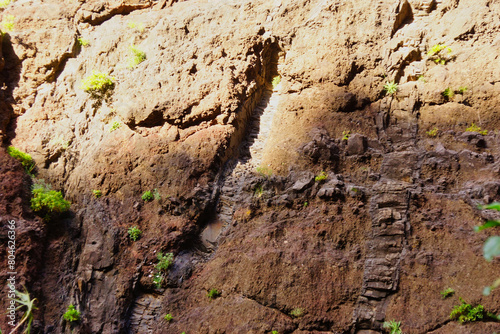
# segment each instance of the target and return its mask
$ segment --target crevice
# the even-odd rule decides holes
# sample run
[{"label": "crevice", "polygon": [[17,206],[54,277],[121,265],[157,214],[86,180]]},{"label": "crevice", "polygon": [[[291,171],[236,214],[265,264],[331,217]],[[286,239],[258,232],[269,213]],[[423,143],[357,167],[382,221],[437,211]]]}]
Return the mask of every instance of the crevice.
[{"label": "crevice", "polygon": [[272,120],[277,108],[280,96],[279,89],[280,85],[273,90],[271,84],[272,78],[279,74],[278,64],[282,51],[275,42],[263,48],[261,52],[264,66],[262,76],[265,80],[263,86],[254,93],[255,100],[247,102],[241,109],[239,118],[235,120],[234,125],[236,130],[222,159],[224,164],[216,180],[212,196],[212,200],[216,207],[209,222],[200,235],[201,241],[208,250],[215,250],[222,231],[233,223],[232,219],[235,208],[240,196],[241,190],[246,178],[253,176],[255,169],[260,166],[263,150],[272,125]]},{"label": "crevice", "polygon": [[134,11],[149,8],[152,6],[152,1],[147,3],[139,4],[125,4],[121,3],[118,7],[104,9],[98,12],[92,12],[92,14],[87,17],[82,17],[80,22],[87,23],[93,26],[101,25],[101,24],[110,19],[116,15],[127,15]]},{"label": "crevice", "polygon": [[[279,308],[264,304],[256,299],[246,295],[242,294],[242,298],[243,297],[249,300],[253,301],[261,306],[269,309],[278,311],[280,313],[288,318],[292,319],[292,317],[288,314],[279,309]],[[296,326],[296,328],[294,330],[298,328]]]},{"label": "crevice", "polygon": [[76,34],[75,33],[75,37],[72,43],[65,52],[56,59],[46,66],[48,68],[52,68],[52,70],[45,78],[44,82],[55,82],[59,76],[63,71],[69,59],[74,58],[78,55],[78,47],[79,47]]}]

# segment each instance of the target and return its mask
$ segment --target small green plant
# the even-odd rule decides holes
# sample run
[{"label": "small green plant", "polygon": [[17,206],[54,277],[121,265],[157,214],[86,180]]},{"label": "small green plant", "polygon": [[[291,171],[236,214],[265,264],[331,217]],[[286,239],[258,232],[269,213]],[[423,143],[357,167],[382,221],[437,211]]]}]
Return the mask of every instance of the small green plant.
[{"label": "small green plant", "polygon": [[78,39],[77,37],[78,44],[83,47],[85,47],[89,46],[89,41],[81,37],[79,37]]},{"label": "small green plant", "polygon": [[161,253],[160,251],[157,256],[158,262],[155,267],[158,271],[166,271],[172,264],[174,260],[174,258],[173,253],[167,253],[163,255],[162,251]]},{"label": "small green plant", "polygon": [[163,281],[163,275],[160,273],[155,273],[153,276],[153,283],[157,289],[161,289]]},{"label": "small green plant", "polygon": [[164,316],[164,320],[168,321],[166,322],[171,322],[173,320],[173,316],[171,314],[167,314]]},{"label": "small green plant", "polygon": [[301,308],[294,308],[294,309],[290,311],[290,315],[295,318],[298,318],[303,316],[304,314],[304,310]]},{"label": "small green plant", "polygon": [[436,44],[429,50],[427,54],[429,58],[430,59],[434,61],[435,63],[445,65],[450,59],[451,61],[451,57],[452,49],[447,46],[443,44]]},{"label": "small green plant", "polygon": [[278,74],[277,76],[273,77],[272,81],[272,85],[273,89],[277,89],[276,88],[279,84],[281,80],[281,78]]},{"label": "small green plant", "polygon": [[157,253],[157,258],[159,262],[155,265],[156,272],[153,276],[153,284],[154,282],[156,288],[159,289],[162,287],[163,279],[164,279],[164,275],[168,269],[173,263],[174,261],[174,257],[172,253],[166,253],[165,255],[161,252]]},{"label": "small green plant", "polygon": [[112,132],[120,128],[121,127],[121,123],[117,121],[114,121],[111,126],[109,130],[109,132]]},{"label": "small green plant", "polygon": [[153,280],[152,278],[153,283],[157,289],[160,289],[162,286],[163,279],[163,275],[160,273],[158,272],[153,275]]},{"label": "small green plant", "polygon": [[211,300],[213,300],[220,296],[222,294],[216,289],[212,289],[207,293],[207,297]]},{"label": "small green plant", "polygon": [[115,79],[114,77],[110,77],[109,74],[99,71],[93,70],[91,75],[90,75],[83,80],[81,84],[81,89],[90,94],[91,97],[95,99],[100,99],[109,97],[115,85],[114,81]]},{"label": "small green plant", "polygon": [[7,149],[7,153],[12,157],[21,162],[22,165],[27,173],[30,174],[34,168],[35,164],[31,156],[31,155],[28,154],[10,145]]},{"label": "small green plant", "polygon": [[141,33],[144,32],[145,29],[143,23],[138,23],[131,21],[128,22],[128,26],[131,30],[132,29],[136,30]]},{"label": "small green plant", "polygon": [[144,192],[141,198],[146,202],[151,201],[154,199],[154,196],[151,191],[148,191]]},{"label": "small green plant", "polygon": [[453,320],[457,319],[461,323],[472,322],[476,321],[481,320],[487,315],[482,305],[478,305],[473,307],[469,304],[465,302],[463,298],[459,297],[461,304],[459,305],[455,305],[450,315],[450,319]]},{"label": "small green plant", "polygon": [[327,179],[328,178],[328,174],[324,171],[321,171],[315,178],[315,182],[321,182]]},{"label": "small green plant", "polygon": [[455,294],[455,290],[451,288],[446,288],[446,289],[440,292],[440,293],[442,297],[442,299],[445,299],[449,297],[454,295]]},{"label": "small green plant", "polygon": [[473,123],[472,123],[470,127],[466,128],[466,132],[477,132],[482,135],[486,135],[488,134],[488,130],[481,130],[481,127],[478,126]]},{"label": "small green plant", "polygon": [[432,130],[426,131],[426,134],[430,137],[436,137],[438,135],[438,131],[439,131],[437,127],[433,128]]},{"label": "small green plant", "polygon": [[161,200],[162,197],[157,188],[156,187],[153,191],[153,193],[154,199],[158,201]]},{"label": "small green plant", "polygon": [[306,208],[309,204],[306,200],[303,205],[304,208]]},{"label": "small green plant", "polygon": [[449,100],[453,98],[454,96],[454,91],[450,88],[449,87],[445,89],[441,94],[446,100]]},{"label": "small green plant", "polygon": [[[272,329],[271,334],[279,334],[279,332],[275,330],[273,330]],[[1,334],[1,333],[0,332],[0,334]]]},{"label": "small green plant", "polygon": [[51,190],[51,187],[42,180],[36,180],[32,188],[32,193],[33,197],[31,200],[31,207],[33,211],[38,212],[54,213],[55,212],[63,212],[67,211],[70,207],[70,202],[64,200],[62,193],[59,191]]},{"label": "small green plant", "polygon": [[143,232],[136,226],[135,226],[128,228],[128,233],[131,240],[135,241],[141,236]]},{"label": "small green plant", "polygon": [[15,20],[15,16],[11,15],[6,15],[1,23],[2,25],[3,31],[5,31],[9,32],[14,30]]},{"label": "small green plant", "polygon": [[422,75],[418,76],[418,81],[421,82],[425,83],[427,82],[424,76],[425,75]]},{"label": "small green plant", "polygon": [[271,168],[266,166],[260,166],[256,168],[256,171],[260,176],[265,177],[271,177],[273,174],[273,172]]},{"label": "small green plant", "polygon": [[26,327],[23,333],[30,334],[31,329],[31,325],[33,321],[34,317],[32,312],[38,308],[34,304],[37,299],[31,299],[29,294],[26,289],[24,293],[18,292],[20,291],[14,290],[15,294],[17,297],[17,299],[11,298],[12,300],[20,305],[16,307],[16,311],[24,307],[26,308],[20,322],[17,325],[10,333],[15,333],[19,327],[20,328],[26,321]]},{"label": "small green plant", "polygon": [[254,194],[256,197],[260,197],[262,196],[264,192],[264,188],[262,184],[257,184],[254,189]]},{"label": "small green plant", "polygon": [[72,322],[76,322],[80,320],[81,313],[77,310],[73,304],[70,304],[68,307],[67,311],[64,313],[63,318],[67,321]]},{"label": "small green plant", "polygon": [[100,198],[102,196],[102,192],[103,191],[94,189],[93,191],[92,189],[92,192],[95,198]]},{"label": "small green plant", "polygon": [[[11,2],[11,0],[0,0],[0,8],[6,8]],[[0,333],[1,334],[1,331]]]},{"label": "small green plant", "polygon": [[385,329],[388,329],[390,334],[402,334],[402,331],[400,327],[401,326],[401,322],[397,322],[393,320],[389,321],[385,321],[383,324],[383,328]]},{"label": "small green plant", "polygon": [[457,92],[456,90],[456,93],[461,94],[463,95],[468,89],[469,88],[465,86],[461,86],[461,88],[460,86]]},{"label": "small green plant", "polygon": [[140,50],[135,46],[131,44],[129,48],[133,55],[128,60],[128,68],[132,69],[133,68],[142,62],[146,60],[146,53]]},{"label": "small green plant", "polygon": [[394,82],[396,81],[390,81],[392,82],[387,81],[384,86],[383,88],[386,93],[386,95],[394,95],[398,90],[398,84]]},{"label": "small green plant", "polygon": [[342,134],[343,138],[342,136],[342,141],[347,141],[350,137],[351,133],[348,129],[347,131],[343,131]]}]

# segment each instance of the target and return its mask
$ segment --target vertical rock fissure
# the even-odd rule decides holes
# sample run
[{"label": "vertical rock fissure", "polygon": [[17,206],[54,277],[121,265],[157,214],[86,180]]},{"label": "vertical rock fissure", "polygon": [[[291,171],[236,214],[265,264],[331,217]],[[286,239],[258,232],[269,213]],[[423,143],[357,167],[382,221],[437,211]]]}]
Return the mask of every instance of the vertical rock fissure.
[{"label": "vertical rock fissure", "polygon": [[262,161],[263,151],[272,128],[272,121],[277,109],[280,97],[281,97],[279,84],[272,89],[268,89],[264,90],[260,101],[255,108],[248,121],[248,125],[245,138],[240,145],[235,157],[227,162],[221,176],[217,210],[214,220],[208,224],[201,234],[201,238],[203,245],[207,250],[211,250],[215,249],[218,239],[223,230],[232,224],[235,207],[239,200],[241,190],[246,179],[255,172],[256,168],[260,167]]}]

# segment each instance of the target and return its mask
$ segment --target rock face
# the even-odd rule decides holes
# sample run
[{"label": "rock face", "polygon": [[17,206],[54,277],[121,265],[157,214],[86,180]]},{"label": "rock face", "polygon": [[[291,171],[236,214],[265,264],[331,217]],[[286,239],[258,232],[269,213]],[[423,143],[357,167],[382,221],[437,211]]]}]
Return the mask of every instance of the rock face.
[{"label": "rock face", "polygon": [[[486,333],[500,330],[498,323],[484,322],[459,325],[448,317],[459,296],[496,314],[500,312],[496,290],[488,298],[480,293],[498,277],[498,264],[482,259],[482,246],[488,233],[473,233],[473,227],[497,216],[477,209],[477,205],[500,200],[498,114],[500,86],[500,26],[500,3],[491,0],[393,1],[256,0],[120,1],[14,1],[1,12],[2,17],[15,16],[14,29],[1,36],[0,138],[0,242],[7,246],[9,221],[17,221],[17,289],[24,285],[38,301],[33,331],[37,333],[344,333],[381,333],[384,320],[401,321],[404,333]],[[10,144],[32,155],[37,165],[35,177],[45,180],[72,202],[71,211],[47,223],[29,210],[31,181],[18,162],[4,152]],[[95,99],[82,88],[84,80],[96,70],[106,74],[114,83],[102,99]],[[159,253],[173,252],[175,259],[160,283],[154,284]],[[80,322],[70,323],[61,317],[71,303],[82,313]],[[7,280],[7,248],[2,246],[0,279]],[[136,225],[144,234],[135,242],[129,239],[127,229]],[[393,81],[399,85],[395,94],[386,94],[383,85]],[[457,295],[443,300],[438,292],[451,287]],[[9,333],[8,319],[0,311],[0,328]],[[156,198],[148,202],[140,197],[151,190]],[[221,292],[216,299],[206,297],[212,288]],[[428,52],[437,44],[446,46],[437,53]],[[471,131],[472,122],[488,132]],[[0,306],[5,310],[9,301],[2,296]],[[93,189],[102,191],[100,199],[93,196]]]}]

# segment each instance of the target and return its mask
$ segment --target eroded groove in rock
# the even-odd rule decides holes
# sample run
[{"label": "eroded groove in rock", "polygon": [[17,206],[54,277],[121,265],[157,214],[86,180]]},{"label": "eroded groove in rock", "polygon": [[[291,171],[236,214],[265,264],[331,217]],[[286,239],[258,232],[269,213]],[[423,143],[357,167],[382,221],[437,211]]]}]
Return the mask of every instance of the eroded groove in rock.
[{"label": "eroded groove in rock", "polygon": [[209,224],[202,233],[201,238],[205,247],[213,249],[220,234],[223,229],[231,224],[236,204],[238,203],[239,197],[243,184],[248,176],[253,174],[260,166],[262,159],[263,150],[270,133],[272,125],[272,121],[277,109],[281,95],[280,90],[281,85],[277,85],[273,90],[265,90],[259,103],[255,108],[248,122],[247,133],[245,139],[241,144],[237,153],[237,157],[228,162],[221,176],[222,181],[221,183],[219,199],[219,209],[214,222]]}]

